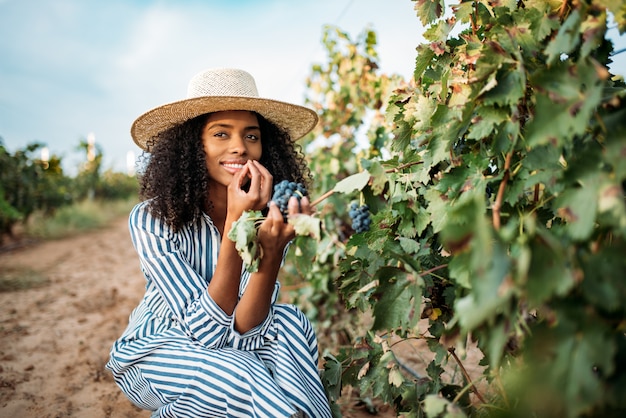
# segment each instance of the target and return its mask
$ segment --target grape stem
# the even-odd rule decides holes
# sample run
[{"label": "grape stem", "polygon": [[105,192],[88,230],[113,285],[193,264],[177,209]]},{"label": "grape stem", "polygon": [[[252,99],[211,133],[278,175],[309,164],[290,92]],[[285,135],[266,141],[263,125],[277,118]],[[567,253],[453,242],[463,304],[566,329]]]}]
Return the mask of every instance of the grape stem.
[{"label": "grape stem", "polygon": [[[406,163],[397,167],[390,169],[385,170],[385,173],[390,173],[397,172],[411,166],[423,163],[423,161],[413,161],[415,162]],[[319,197],[311,202],[311,206],[315,206],[331,196],[335,193],[334,189],[329,190]]]}]

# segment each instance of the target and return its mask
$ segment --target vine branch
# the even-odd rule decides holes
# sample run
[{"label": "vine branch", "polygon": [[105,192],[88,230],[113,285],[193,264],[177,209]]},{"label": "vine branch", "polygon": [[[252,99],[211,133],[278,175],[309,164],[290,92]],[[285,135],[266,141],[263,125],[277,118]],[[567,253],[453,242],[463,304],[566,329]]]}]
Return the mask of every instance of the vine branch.
[{"label": "vine branch", "polygon": [[463,375],[468,383],[471,387],[471,389],[481,402],[481,403],[486,404],[486,402],[474,384],[468,373],[458,356],[456,355],[454,346],[447,349],[455,360],[459,366]]},{"label": "vine branch", "polygon": [[502,204],[503,197],[505,188],[510,176],[510,168],[513,151],[511,150],[507,155],[505,161],[503,178],[499,186],[498,192],[492,210],[493,225],[496,230],[499,230],[501,225],[500,209]]},{"label": "vine branch", "polygon": [[423,277],[436,271],[446,267],[449,265],[447,264],[442,264],[425,271],[423,271],[420,273],[419,274],[420,277]]},{"label": "vine branch", "polygon": [[[385,170],[385,173],[389,173],[398,172],[402,170],[411,166],[423,163],[423,161],[415,161],[413,162],[406,163],[397,167]],[[332,189],[326,192],[316,199],[311,202],[311,206],[315,206],[334,194],[336,192]]]}]

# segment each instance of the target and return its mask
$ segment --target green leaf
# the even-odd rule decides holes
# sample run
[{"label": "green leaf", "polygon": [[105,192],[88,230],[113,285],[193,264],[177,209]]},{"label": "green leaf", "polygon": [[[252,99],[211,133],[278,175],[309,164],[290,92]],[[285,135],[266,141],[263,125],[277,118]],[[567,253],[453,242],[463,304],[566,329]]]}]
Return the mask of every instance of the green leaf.
[{"label": "green leaf", "polygon": [[[613,333],[600,319],[593,310],[579,310],[573,300],[568,303],[555,306],[558,320],[552,327],[543,323],[531,330],[534,336],[529,342],[525,361],[535,366],[525,371],[529,376],[522,382],[525,387],[521,394],[529,405],[543,411],[549,416],[564,415],[562,408],[559,413],[558,406],[567,405],[568,415],[575,417],[589,415],[594,406],[601,405],[608,387],[604,385],[602,376],[611,376],[615,368],[616,343],[612,337]],[[549,392],[552,396],[546,398],[544,394]]]},{"label": "green leaf", "polygon": [[579,33],[581,21],[579,10],[575,9],[572,12],[561,26],[555,38],[547,45],[545,52],[547,56],[547,61],[548,65],[552,65],[560,58],[562,54],[570,54],[579,43]]},{"label": "green leaf", "polygon": [[382,166],[378,161],[366,160],[362,160],[362,166],[370,173],[371,177],[371,188],[374,195],[381,195],[386,188],[388,184],[388,179],[387,174]]},{"label": "green leaf", "polygon": [[557,199],[555,203],[556,213],[566,222],[569,235],[575,240],[583,240],[588,238],[591,234],[595,224],[598,205],[598,195],[595,182],[590,183],[578,188],[565,190]]},{"label": "green leaf", "polygon": [[527,287],[529,306],[532,308],[538,307],[550,298],[557,295],[564,295],[574,284],[573,272],[569,269],[565,253],[565,249],[561,248],[559,242],[545,231],[538,230],[538,235],[532,243],[531,250],[531,258],[528,272]]},{"label": "green leaf", "polygon": [[411,0],[415,2],[415,9],[420,20],[423,25],[426,26],[440,18],[443,12],[444,5],[443,0]]},{"label": "green leaf", "polygon": [[258,271],[258,267],[262,256],[262,250],[258,243],[257,234],[257,227],[256,222],[264,217],[260,211],[244,211],[238,220],[233,223],[230,230],[226,236],[235,243],[235,246],[239,254],[242,259],[247,271],[252,272]]},{"label": "green leaf", "polygon": [[511,263],[505,249],[499,242],[495,240],[491,253],[475,250],[474,258],[482,254],[484,266],[479,269],[474,269],[470,274],[472,289],[471,293],[457,300],[455,304],[455,322],[458,321],[464,330],[471,331],[481,324],[494,318],[499,314],[505,313],[504,309],[508,304],[512,294],[512,290],[507,282]]},{"label": "green leaf", "polygon": [[484,94],[484,102],[486,105],[509,106],[516,106],[519,101],[524,98],[526,91],[526,78],[524,72],[524,67],[512,67],[499,71],[497,77],[497,85]]},{"label": "green leaf", "polygon": [[384,330],[393,329],[408,324],[411,318],[411,312],[413,309],[411,301],[412,297],[411,292],[407,291],[407,287],[412,283],[400,278],[405,274],[398,270],[390,268],[380,272],[387,276],[390,274],[396,279],[391,282],[385,282],[381,281],[377,290],[381,295],[374,308],[374,313],[375,319],[372,328],[378,330]]},{"label": "green leaf", "polygon": [[490,136],[497,126],[498,125],[510,117],[508,113],[504,109],[487,106],[484,106],[477,109],[477,115],[473,120],[467,136],[468,139],[472,139],[479,140]]},{"label": "green leaf", "polygon": [[424,131],[430,129],[431,125],[431,119],[437,108],[437,103],[424,96],[418,95],[414,95],[411,99],[405,106],[404,120],[410,124],[413,130],[418,131]]},{"label": "green leaf", "polygon": [[626,244],[623,242],[615,242],[609,247],[585,256],[584,271],[584,279],[581,284],[583,293],[586,299],[590,301],[599,309],[603,311],[614,312],[623,312],[626,305],[626,285],[623,279],[623,272],[626,272]]},{"label": "green leaf", "polygon": [[333,402],[339,399],[341,393],[342,381],[342,365],[332,354],[326,354],[324,357],[324,367],[322,377],[322,382],[329,400]]},{"label": "green leaf", "polygon": [[559,146],[570,141],[573,136],[585,133],[589,127],[589,122],[601,101],[603,92],[602,83],[592,62],[585,60],[576,65],[565,62],[558,63],[552,67],[543,69],[535,74],[532,79],[532,84],[546,91],[536,94],[536,106],[533,119],[528,123],[526,136],[528,145],[532,147],[546,144],[550,144]]},{"label": "green leaf", "polygon": [[417,80],[421,79],[422,76],[427,67],[430,66],[435,55],[434,51],[426,45],[420,45],[417,49],[417,57],[415,62],[414,77]]},{"label": "green leaf", "polygon": [[348,194],[357,191],[362,190],[368,183],[370,179],[370,174],[366,169],[360,172],[347,177],[338,182],[333,189],[334,192],[339,193],[343,193]]},{"label": "green leaf", "polygon": [[406,238],[402,237],[398,237],[402,250],[409,255],[414,254],[415,254],[419,251],[420,247],[418,242],[413,239]]},{"label": "green leaf", "polygon": [[427,210],[430,215],[430,220],[433,226],[434,232],[438,232],[443,228],[447,221],[448,213],[447,215],[448,207],[448,199],[443,195],[434,189],[429,189],[425,194],[428,204]]},{"label": "green leaf", "polygon": [[547,11],[540,11],[537,9],[530,9],[526,16],[531,23],[530,30],[534,36],[535,40],[541,42],[555,30],[560,28],[560,21],[552,16],[548,15]]}]

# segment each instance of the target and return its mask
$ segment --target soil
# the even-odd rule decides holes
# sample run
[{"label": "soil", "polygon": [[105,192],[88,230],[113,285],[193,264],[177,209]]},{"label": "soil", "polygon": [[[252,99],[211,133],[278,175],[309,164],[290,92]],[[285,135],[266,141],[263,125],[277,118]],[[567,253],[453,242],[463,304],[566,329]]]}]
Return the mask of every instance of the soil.
[{"label": "soil", "polygon": [[[86,418],[103,417],[147,418],[150,414],[133,406],[117,387],[104,367],[113,341],[121,334],[127,323],[128,316],[143,295],[144,281],[128,232],[126,218],[115,221],[104,229],[65,239],[27,245],[0,252],[0,275],[29,272],[39,278],[29,289],[0,291],[0,417],[36,417],[43,418],[82,417]],[[371,417],[365,406],[352,401],[348,392],[341,408],[345,418]],[[395,417],[389,408],[383,406],[378,409],[378,417]],[[411,361],[426,364],[420,353],[428,350],[419,350],[413,347],[410,352],[418,356]]]}]

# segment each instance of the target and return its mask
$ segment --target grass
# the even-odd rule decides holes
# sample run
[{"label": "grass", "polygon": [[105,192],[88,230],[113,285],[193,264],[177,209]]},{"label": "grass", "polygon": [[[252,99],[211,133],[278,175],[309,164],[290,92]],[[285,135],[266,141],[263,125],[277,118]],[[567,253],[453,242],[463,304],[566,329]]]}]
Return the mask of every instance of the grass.
[{"label": "grass", "polygon": [[137,202],[136,197],[124,200],[109,201],[87,200],[65,207],[60,208],[51,216],[46,217],[40,214],[33,215],[26,226],[24,232],[27,237],[48,240],[53,239],[57,239],[75,235],[92,230],[104,227],[113,220],[122,216],[126,216]]},{"label": "grass", "polygon": [[[40,214],[33,215],[20,233],[21,239],[29,240],[53,240],[73,236],[96,229],[105,227],[112,221],[122,216],[127,216],[131,209],[137,202],[136,197],[127,200],[105,201],[88,200],[58,209],[52,216],[44,216]],[[48,279],[43,273],[28,267],[20,266],[0,266],[0,292],[7,292],[23,290],[43,286],[48,283]]]},{"label": "grass", "polygon": [[0,292],[8,292],[28,289],[43,286],[48,283],[48,278],[41,273],[32,269],[25,267],[0,267]]}]

